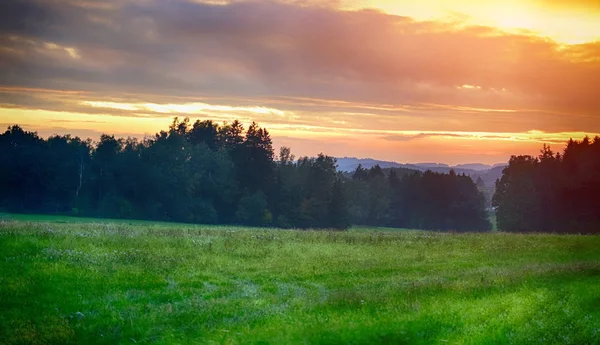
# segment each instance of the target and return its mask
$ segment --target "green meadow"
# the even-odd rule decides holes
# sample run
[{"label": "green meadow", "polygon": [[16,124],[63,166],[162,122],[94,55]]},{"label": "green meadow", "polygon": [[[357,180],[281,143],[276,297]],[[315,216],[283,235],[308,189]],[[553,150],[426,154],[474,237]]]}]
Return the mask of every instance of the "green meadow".
[{"label": "green meadow", "polygon": [[600,236],[485,233],[463,234],[364,228],[341,232],[285,230],[54,217],[0,215],[0,344],[433,344],[600,344]]}]

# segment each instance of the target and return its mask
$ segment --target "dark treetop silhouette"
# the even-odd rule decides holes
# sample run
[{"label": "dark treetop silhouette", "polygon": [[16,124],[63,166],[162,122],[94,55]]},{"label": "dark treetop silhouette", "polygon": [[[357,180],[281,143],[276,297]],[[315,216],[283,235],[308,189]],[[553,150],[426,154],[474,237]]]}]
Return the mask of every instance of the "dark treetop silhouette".
[{"label": "dark treetop silhouette", "polygon": [[[268,131],[253,122],[246,131],[240,122],[218,124],[210,120],[191,122],[175,118],[168,130],[143,140],[102,135],[97,143],[66,135],[44,139],[15,125],[0,136],[0,212],[50,213],[218,224],[238,224],[258,226],[347,229],[351,224],[439,230],[482,231],[491,229],[483,195],[470,177],[453,173],[416,172],[408,169],[382,169],[377,165],[369,169],[359,167],[352,174],[337,172],[335,158],[321,154],[314,158],[304,157],[296,160],[289,148],[283,147],[276,159]],[[493,203],[496,208],[499,229],[511,231],[592,231],[600,228],[599,196],[600,190],[600,139],[586,140],[570,141],[563,154],[554,154],[546,145],[539,157],[522,156],[513,157],[497,183]]]}]

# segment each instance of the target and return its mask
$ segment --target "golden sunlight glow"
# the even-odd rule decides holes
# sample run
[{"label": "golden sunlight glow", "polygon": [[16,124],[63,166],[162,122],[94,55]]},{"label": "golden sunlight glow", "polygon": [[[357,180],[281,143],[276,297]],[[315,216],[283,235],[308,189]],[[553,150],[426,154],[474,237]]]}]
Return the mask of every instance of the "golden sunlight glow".
[{"label": "golden sunlight glow", "polygon": [[548,37],[558,42],[566,44],[576,44],[600,40],[600,12],[597,7],[583,5],[581,1],[559,6],[543,1],[499,0],[458,0],[454,1],[440,0],[424,0],[420,1],[404,0],[346,0],[343,6],[348,9],[374,8],[392,14],[411,17],[417,20],[440,20],[495,27],[509,32],[528,31],[539,36]]},{"label": "golden sunlight glow", "polygon": [[459,89],[477,89],[477,90],[481,89],[481,86],[477,86],[465,84],[457,87]]},{"label": "golden sunlight glow", "polygon": [[[538,130],[532,130],[524,132],[491,132],[408,130],[338,127],[334,121],[324,125],[317,119],[312,123],[300,124],[296,125],[285,121],[276,122],[276,117],[269,121],[259,121],[268,129],[273,138],[275,147],[290,145],[297,156],[309,155],[313,156],[320,152],[340,157],[346,156],[351,152],[353,156],[371,157],[376,149],[377,158],[405,162],[417,162],[425,160],[438,161],[453,164],[475,161],[490,164],[501,162],[512,154],[537,154],[542,142],[560,147],[570,138],[581,138],[587,134],[592,137],[599,134],[579,132],[563,132],[551,133]],[[14,108],[0,108],[0,125],[7,126],[17,123],[27,130],[38,131],[40,135],[45,137],[55,134],[69,134],[97,140],[102,133],[113,134],[119,137],[131,136],[141,138],[167,128],[173,118],[163,115],[147,116],[118,115],[108,113],[90,114]],[[134,105],[120,105],[115,104],[111,104],[113,110],[117,109],[126,111],[130,108],[139,109]],[[211,118],[215,119],[219,117],[210,111],[201,118]],[[250,122],[243,121],[246,128]]]},{"label": "golden sunlight glow", "polygon": [[[90,114],[75,112],[51,111],[34,109],[0,108],[0,124],[6,126],[18,124],[24,127],[42,131],[41,135],[62,134],[67,133],[93,139],[98,139],[99,135],[103,133],[112,134],[119,136],[134,136],[142,137],[146,134],[153,134],[167,127],[172,120],[171,118],[149,117],[116,116],[109,113],[99,114]],[[95,135],[81,134],[80,130],[95,132]]]},{"label": "golden sunlight glow", "polygon": [[[573,132],[567,132],[549,133],[534,129],[524,132],[439,131],[423,130],[403,130],[337,127],[333,122],[331,126],[312,124],[298,125],[274,122],[268,124],[269,131],[274,134],[302,138],[311,138],[354,137],[359,136],[372,138],[379,137],[392,142],[397,141],[422,140],[428,138],[442,139],[456,141],[504,141],[544,143],[563,143],[572,138],[580,138],[586,135],[593,137],[599,133]],[[25,126],[36,126],[40,123],[46,124],[46,130],[56,129],[56,134],[82,128],[110,134],[123,134],[141,136],[154,133],[164,129],[173,120],[169,117],[137,117],[125,115],[90,114],[23,109],[0,108],[0,122],[4,125],[10,125],[12,120],[19,119],[18,123]],[[115,105],[111,109],[130,110],[136,105],[120,106]]]},{"label": "golden sunlight glow", "polygon": [[147,111],[164,114],[185,114],[187,115],[202,114],[207,111],[224,112],[243,112],[266,115],[269,114],[280,116],[285,116],[284,112],[278,109],[262,107],[257,106],[253,107],[239,107],[220,105],[212,105],[204,103],[165,104],[147,103],[142,103],[138,104],[132,103],[103,102],[99,101],[84,101],[80,104],[98,108],[115,109],[120,110],[137,111],[142,112]]}]

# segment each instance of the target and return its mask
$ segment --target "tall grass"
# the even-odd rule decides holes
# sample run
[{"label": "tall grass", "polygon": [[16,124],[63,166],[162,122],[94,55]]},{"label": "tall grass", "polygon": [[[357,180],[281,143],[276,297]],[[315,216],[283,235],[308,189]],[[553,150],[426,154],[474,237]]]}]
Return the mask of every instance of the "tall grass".
[{"label": "tall grass", "polygon": [[482,344],[596,344],[600,343],[600,237],[489,233],[485,234],[452,234],[411,231],[374,231],[326,232],[155,224],[150,222],[115,222],[88,220],[77,224],[63,218],[60,222],[34,221],[0,221],[0,344],[138,343],[181,344],[367,344],[388,343],[433,344],[439,343]]}]

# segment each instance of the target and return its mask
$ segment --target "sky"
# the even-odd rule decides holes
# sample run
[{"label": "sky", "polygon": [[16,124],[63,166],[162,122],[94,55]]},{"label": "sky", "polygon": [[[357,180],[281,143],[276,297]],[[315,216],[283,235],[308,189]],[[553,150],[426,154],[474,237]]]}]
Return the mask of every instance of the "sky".
[{"label": "sky", "polygon": [[489,163],[506,162],[512,154],[537,154],[545,142],[560,151],[568,139],[600,134],[600,1],[566,0],[420,0],[262,0],[4,0],[0,2],[0,127],[18,124],[43,136],[68,133],[97,140],[102,133],[142,138],[167,128],[174,116],[227,121],[257,122],[271,133],[275,148],[288,145],[297,156],[324,154],[340,157],[367,157],[400,162]]}]

